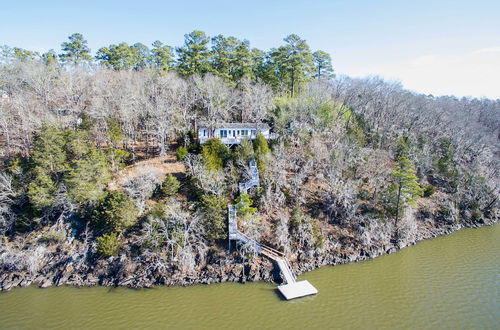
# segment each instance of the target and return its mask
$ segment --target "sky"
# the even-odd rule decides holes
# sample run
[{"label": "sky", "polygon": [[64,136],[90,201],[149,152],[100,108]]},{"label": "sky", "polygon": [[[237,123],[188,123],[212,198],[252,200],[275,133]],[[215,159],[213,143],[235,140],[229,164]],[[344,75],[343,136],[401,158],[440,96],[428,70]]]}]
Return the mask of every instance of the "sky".
[{"label": "sky", "polygon": [[312,50],[323,50],[331,54],[336,73],[359,77],[378,75],[390,80],[400,81],[404,87],[425,94],[500,98],[500,0],[471,0],[467,1],[429,0],[410,1],[378,0],[307,1],[259,0],[163,1],[157,0],[123,1],[67,1],[1,0],[0,5],[0,45],[14,46],[43,52],[49,49],[60,50],[60,45],[70,34],[78,32],[83,34],[94,53],[99,47],[124,41],[130,44],[141,42],[148,45],[157,39],[171,46],[181,46],[185,34],[198,28],[211,36],[221,34],[249,40],[252,46],[265,50],[282,45],[284,36],[294,33],[307,40]]}]

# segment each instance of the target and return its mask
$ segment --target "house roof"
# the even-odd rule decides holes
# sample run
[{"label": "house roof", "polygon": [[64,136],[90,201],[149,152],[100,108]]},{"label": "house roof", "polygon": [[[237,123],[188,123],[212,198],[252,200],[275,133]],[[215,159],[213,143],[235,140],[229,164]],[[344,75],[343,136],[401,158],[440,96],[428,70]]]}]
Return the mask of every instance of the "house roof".
[{"label": "house roof", "polygon": [[[261,129],[270,129],[269,125],[265,123],[221,123],[213,125],[213,128],[220,129],[225,129],[223,128],[230,129],[256,129],[254,128]],[[207,125],[200,125],[200,128],[207,128]]]}]

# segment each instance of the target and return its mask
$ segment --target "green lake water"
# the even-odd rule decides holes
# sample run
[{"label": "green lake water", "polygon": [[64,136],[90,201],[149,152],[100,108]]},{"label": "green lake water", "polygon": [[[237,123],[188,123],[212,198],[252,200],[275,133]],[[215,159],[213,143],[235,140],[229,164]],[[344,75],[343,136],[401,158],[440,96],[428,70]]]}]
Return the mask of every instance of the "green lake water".
[{"label": "green lake water", "polygon": [[462,230],[450,235],[422,242],[393,254],[363,262],[333,267],[325,267],[302,275],[299,279],[308,279],[319,291],[318,295],[291,301],[283,301],[272,283],[251,283],[243,284],[229,283],[206,286],[180,287],[162,287],[139,290],[100,287],[90,288],[57,287],[46,289],[32,287],[15,289],[10,292],[0,293],[0,328],[5,329],[179,329],[227,329],[231,328],[256,329],[319,329],[342,328],[371,329],[383,328],[500,329],[500,224],[490,227]]}]

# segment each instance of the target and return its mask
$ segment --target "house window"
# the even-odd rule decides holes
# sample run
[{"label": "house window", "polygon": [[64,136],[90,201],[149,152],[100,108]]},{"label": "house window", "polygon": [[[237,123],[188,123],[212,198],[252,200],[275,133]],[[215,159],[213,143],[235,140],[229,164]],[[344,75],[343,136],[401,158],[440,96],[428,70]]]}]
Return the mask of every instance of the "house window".
[{"label": "house window", "polygon": [[236,135],[236,130],[232,130],[232,134],[234,138]]},{"label": "house window", "polygon": [[227,130],[221,130],[220,133],[221,131],[221,136],[222,138],[226,138],[227,136]]},{"label": "house window", "polygon": [[207,136],[206,135],[206,131],[207,130],[203,129],[203,137]]},{"label": "house window", "polygon": [[252,135],[256,135],[256,130],[252,130],[251,133]]}]

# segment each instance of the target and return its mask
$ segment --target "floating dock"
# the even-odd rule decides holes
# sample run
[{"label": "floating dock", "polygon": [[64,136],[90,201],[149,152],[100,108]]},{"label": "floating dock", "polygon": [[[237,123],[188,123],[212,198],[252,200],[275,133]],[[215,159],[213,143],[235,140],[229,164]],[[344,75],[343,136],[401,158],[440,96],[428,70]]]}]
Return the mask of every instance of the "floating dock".
[{"label": "floating dock", "polygon": [[306,296],[310,295],[314,295],[318,293],[318,290],[313,286],[306,280],[303,281],[295,282],[278,286],[278,289],[285,299],[289,300]]}]

